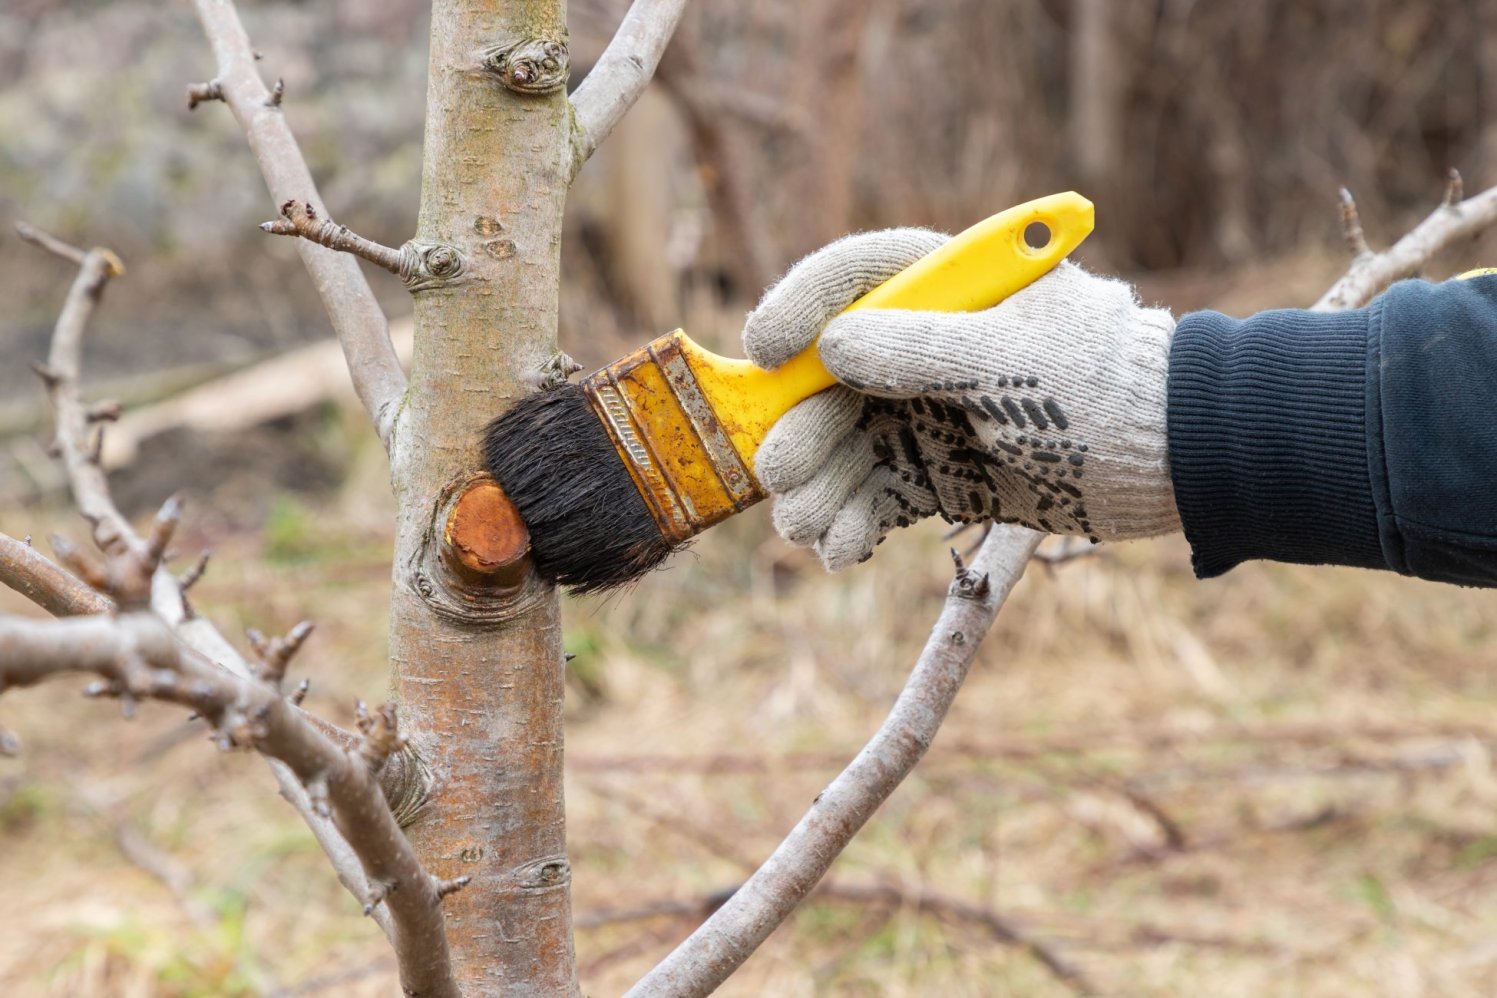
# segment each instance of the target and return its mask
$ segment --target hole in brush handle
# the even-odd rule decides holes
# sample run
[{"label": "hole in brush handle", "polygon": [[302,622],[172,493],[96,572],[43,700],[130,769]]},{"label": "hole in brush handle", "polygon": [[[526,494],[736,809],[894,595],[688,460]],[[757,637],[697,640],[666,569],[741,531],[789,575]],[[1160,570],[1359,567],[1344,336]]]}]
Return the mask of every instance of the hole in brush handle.
[{"label": "hole in brush handle", "polygon": [[1028,224],[1024,230],[1023,237],[1026,245],[1035,250],[1042,250],[1048,246],[1052,237],[1052,232],[1049,226],[1044,222],[1036,221]]}]

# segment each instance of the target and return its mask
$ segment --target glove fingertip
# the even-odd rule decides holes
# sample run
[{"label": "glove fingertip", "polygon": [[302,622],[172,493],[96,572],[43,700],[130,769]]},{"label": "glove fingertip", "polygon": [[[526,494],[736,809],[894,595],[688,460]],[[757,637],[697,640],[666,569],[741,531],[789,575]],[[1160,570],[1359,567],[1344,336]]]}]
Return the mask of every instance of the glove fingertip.
[{"label": "glove fingertip", "polygon": [[843,388],[834,388],[817,394],[793,407],[769,431],[754,457],[755,474],[761,485],[772,494],[780,494],[803,485],[822,467],[855,427],[863,402],[856,394]]},{"label": "glove fingertip", "polygon": [[872,554],[873,542],[861,543],[850,543],[848,538],[842,537],[830,541],[825,536],[816,543],[816,552],[828,572],[839,572],[868,560]]},{"label": "glove fingertip", "polygon": [[816,551],[828,571],[837,572],[869,559],[882,533],[877,524],[860,506],[855,497],[840,511],[831,524],[816,543]]},{"label": "glove fingertip", "polygon": [[927,229],[905,228],[859,233],[834,241],[802,259],[765,293],[758,306],[748,315],[743,332],[744,350],[757,365],[768,368],[779,366],[814,341],[826,322],[871,289],[946,242],[949,237]]},{"label": "glove fingertip", "polygon": [[792,513],[790,505],[781,499],[775,502],[771,518],[775,530],[786,542],[795,547],[802,548],[813,546],[817,539],[816,529]]}]

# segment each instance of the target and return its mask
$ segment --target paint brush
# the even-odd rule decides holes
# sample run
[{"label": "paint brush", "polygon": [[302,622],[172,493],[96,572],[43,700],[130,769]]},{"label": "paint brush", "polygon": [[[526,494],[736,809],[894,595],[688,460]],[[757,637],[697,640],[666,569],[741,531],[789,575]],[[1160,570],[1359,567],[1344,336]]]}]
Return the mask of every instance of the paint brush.
[{"label": "paint brush", "polygon": [[[483,450],[490,471],[530,529],[532,561],[540,577],[580,593],[603,591],[638,579],[699,533],[766,496],[753,474],[754,456],[770,428],[793,405],[837,383],[821,363],[816,343],[774,370],[713,354],[676,329],[576,383],[529,395],[489,424]],[[860,298],[848,308],[894,308],[943,311],[973,311],[989,308],[1054,268],[1092,231],[1093,205],[1078,194],[1067,192],[1029,201],[978,223]]]}]

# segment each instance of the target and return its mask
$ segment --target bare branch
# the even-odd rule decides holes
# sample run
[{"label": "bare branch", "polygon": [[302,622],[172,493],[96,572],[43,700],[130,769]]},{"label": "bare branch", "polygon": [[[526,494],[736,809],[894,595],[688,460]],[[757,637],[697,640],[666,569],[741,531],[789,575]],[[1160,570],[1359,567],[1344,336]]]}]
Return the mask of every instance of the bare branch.
[{"label": "bare branch", "polygon": [[687,0],[634,0],[609,45],[572,96],[575,119],[572,141],[573,160],[572,173],[573,177],[638,98],[652,77],[663,53],[684,12]]},{"label": "bare branch", "polygon": [[[1057,979],[1083,994],[1095,993],[1096,989],[1084,974],[1047,944],[992,908],[940,893],[923,884],[904,886],[890,882],[856,884],[828,878],[820,882],[808,896],[807,901],[825,901],[860,906],[896,907],[980,927],[1000,943],[1024,950],[1047,968]],[[703,921],[723,906],[741,888],[733,885],[696,898],[659,900],[625,908],[601,909],[579,915],[575,922],[579,929],[593,929],[614,924],[667,918]]]},{"label": "bare branch", "polygon": [[762,214],[755,202],[754,186],[747,167],[745,145],[749,138],[741,129],[725,127],[725,108],[713,99],[714,88],[702,84],[712,74],[697,61],[692,44],[672,48],[659,67],[656,78],[684,114],[698,160],[711,165],[714,176],[706,191],[713,211],[727,220],[723,229],[731,244],[730,250],[736,281],[747,287],[762,287],[775,276],[778,267]]},{"label": "bare branch", "polygon": [[291,199],[281,206],[281,219],[262,223],[259,228],[270,234],[286,236],[298,236],[333,250],[352,254],[376,264],[399,276],[403,276],[402,255],[400,250],[382,245],[353,233],[347,226],[337,224],[328,218],[320,216],[312,204]]},{"label": "bare branch", "polygon": [[[162,507],[148,538],[141,538],[115,507],[95,449],[86,443],[89,409],[83,402],[76,382],[82,334],[97,294],[93,272],[106,276],[123,269],[108,251],[85,253],[27,226],[22,234],[32,242],[70,260],[81,259],[83,267],[59,319],[48,363],[38,369],[57,414],[58,453],[66,460],[75,502],[93,525],[96,543],[110,555],[102,567],[86,558],[63,538],[54,539],[54,549],[77,578],[67,578],[61,571],[6,544],[6,563],[16,568],[0,572],[8,584],[14,577],[22,591],[45,597],[36,601],[52,613],[96,612],[80,590],[88,589],[78,578],[127,597],[132,609],[149,603],[186,646],[238,677],[249,678],[253,670],[211,624],[193,615],[183,586],[158,564],[181,512],[174,498]],[[368,886],[357,858],[329,821],[312,807],[298,780],[288,768],[272,760],[271,765],[285,798],[295,806],[328,856],[340,881],[356,896],[363,897]],[[395,938],[389,916],[383,910],[375,915],[387,937]],[[106,610],[116,603],[105,600]]]},{"label": "bare branch", "polygon": [[1101,545],[1091,543],[1087,538],[1074,535],[1061,535],[1055,538],[1055,543],[1050,548],[1037,551],[1033,559],[1044,566],[1046,570],[1053,573],[1055,569],[1075,561],[1097,556],[1105,550]]},{"label": "bare branch", "polygon": [[959,569],[943,610],[906,685],[881,728],[846,769],[816,799],[811,808],[760,869],[695,932],[629,991],[630,996],[691,996],[708,994],[723,982],[808,895],[846,845],[925,753],[962,683],[978,645],[1044,535],[1023,529],[1000,526],[991,531],[969,568]]},{"label": "bare branch", "polygon": [[1464,200],[1459,200],[1463,187],[1458,174],[1453,171],[1444,202],[1422,222],[1382,253],[1373,253],[1367,248],[1350,194],[1342,191],[1343,218],[1349,241],[1357,255],[1349,269],[1312,307],[1314,311],[1333,311],[1362,307],[1394,281],[1414,275],[1437,254],[1461,240],[1471,238],[1497,222],[1497,186]]},{"label": "bare branch", "polygon": [[1458,170],[1453,167],[1447,173],[1447,189],[1442,203],[1449,208],[1459,204],[1464,198],[1464,184],[1462,176]]},{"label": "bare branch", "polygon": [[140,542],[109,498],[106,477],[97,459],[96,446],[90,438],[89,407],[83,402],[78,384],[83,338],[87,325],[109,279],[124,272],[118,257],[107,249],[78,250],[30,226],[17,226],[24,239],[66,259],[79,261],[79,269],[55,325],[47,362],[37,370],[53,407],[56,425],[56,446],[80,512],[93,526],[94,539],[104,551],[133,540]]},{"label": "bare branch", "polygon": [[100,677],[99,692],[128,700],[151,699],[187,706],[212,723],[224,745],[250,747],[290,768],[302,785],[321,788],[337,828],[358,857],[374,896],[390,910],[395,930],[393,941],[406,994],[460,998],[452,972],[440,904],[442,890],[452,888],[424,871],[385,803],[374,769],[363,756],[351,754],[317,730],[268,683],[232,675],[181,645],[166,622],[149,611],[109,616],[92,616],[53,621],[0,620],[0,690],[34,684],[66,673],[92,673]]},{"label": "bare branch", "polygon": [[[321,201],[303,157],[280,108],[276,93],[268,90],[255,67],[255,56],[232,0],[195,0],[195,6],[219,67],[215,82],[245,133],[275,203],[282,204],[295,198]],[[376,432],[388,450],[398,404],[406,389],[406,378],[391,343],[387,321],[355,260],[302,239],[297,250],[313,279],[339,339],[357,395],[373,421]]]},{"label": "bare branch", "polygon": [[16,222],[15,229],[20,238],[80,266],[84,263],[87,255],[84,251],[65,242],[25,222]]},{"label": "bare branch", "polygon": [[1372,254],[1361,223],[1359,211],[1351,191],[1344,187],[1339,190],[1343,234],[1355,261]]},{"label": "bare branch", "polygon": [[177,584],[184,595],[202,578],[206,571],[212,554],[211,550],[204,549],[194,564],[178,578]]},{"label": "bare branch", "polygon": [[28,544],[4,534],[0,534],[0,582],[19,593],[54,616],[73,616],[108,612],[113,606],[112,601],[94,591],[41,554]]}]

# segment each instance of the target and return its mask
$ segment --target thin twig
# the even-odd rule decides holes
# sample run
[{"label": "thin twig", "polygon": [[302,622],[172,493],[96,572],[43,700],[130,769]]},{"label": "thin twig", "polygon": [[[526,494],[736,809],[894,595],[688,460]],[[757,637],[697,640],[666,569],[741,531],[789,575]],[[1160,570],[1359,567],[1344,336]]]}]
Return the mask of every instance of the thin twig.
[{"label": "thin twig", "polygon": [[1354,197],[1348,188],[1342,187],[1339,192],[1343,234],[1354,260],[1372,255],[1372,251],[1368,243],[1361,223],[1359,210]]},{"label": "thin twig", "polygon": [[0,534],[0,582],[14,590],[54,616],[67,616],[108,612],[114,606],[111,600],[102,596],[65,571],[28,544],[4,534]]},{"label": "thin twig", "polygon": [[17,222],[15,228],[19,237],[52,253],[81,266],[85,262],[86,252],[71,245],[25,222]]},{"label": "thin twig", "polygon": [[82,251],[27,225],[22,232],[25,239],[65,259],[77,262],[79,267],[56,323],[46,364],[36,369],[53,407],[56,426],[55,442],[80,512],[92,526],[94,539],[101,549],[111,551],[116,546],[138,540],[109,497],[106,477],[97,459],[96,446],[91,440],[87,406],[82,400],[79,382],[83,338],[92,314],[108,281],[125,269],[115,254],[105,249]]},{"label": "thin twig", "polygon": [[1348,239],[1356,256],[1348,270],[1312,307],[1314,311],[1334,311],[1361,307],[1395,281],[1415,274],[1437,254],[1459,241],[1473,237],[1497,222],[1497,186],[1464,200],[1453,200],[1463,192],[1458,173],[1454,175],[1446,191],[1445,200],[1422,222],[1382,253],[1373,253],[1368,249],[1350,194],[1342,191],[1343,220]]},{"label": "thin twig", "polygon": [[350,984],[378,974],[386,973],[395,968],[390,960],[383,958],[365,963],[361,963],[321,974],[294,985],[285,992],[285,998],[301,998],[338,988],[340,994]]},{"label": "thin twig", "polygon": [[[1021,761],[1058,755],[1127,752],[1174,752],[1194,746],[1250,745],[1311,747],[1362,739],[1382,744],[1411,739],[1471,739],[1483,742],[1497,742],[1497,732],[1477,724],[1372,723],[1330,728],[1318,722],[1245,726],[1232,724],[1195,729],[1161,731],[1129,728],[1069,732],[1041,737],[1025,736],[979,741],[952,736],[931,749],[924,762],[925,767],[944,762],[959,763],[974,759],[1007,759]],[[569,770],[580,773],[622,772],[670,775],[729,774],[757,775],[837,766],[847,754],[831,751],[797,752],[776,756],[742,753],[716,753],[708,755],[616,753],[572,756],[568,761]]]},{"label": "thin twig", "polygon": [[1063,535],[1056,538],[1056,543],[1049,549],[1042,547],[1034,556],[1034,560],[1050,571],[1074,561],[1095,557],[1105,549],[1100,545],[1093,543],[1085,537],[1070,535]]},{"label": "thin twig", "polygon": [[1080,994],[1094,994],[1099,990],[1078,968],[1062,957],[1056,950],[992,908],[949,896],[923,886],[908,891],[893,884],[846,884],[839,881],[828,881],[819,886],[812,897],[856,904],[879,904],[900,907],[946,919],[979,926],[997,941],[1023,950],[1040,963],[1054,976]]},{"label": "thin twig", "polygon": [[686,0],[634,0],[606,49],[571,97],[575,123],[572,139],[572,176],[576,173],[637,100],[652,77],[685,9]]},{"label": "thin twig", "polygon": [[990,534],[970,567],[958,571],[941,614],[907,684],[881,728],[846,769],[816,799],[811,808],[761,868],[715,914],[630,990],[630,996],[691,996],[708,994],[723,982],[806,897],[855,834],[909,772],[928,747],[962,683],[978,645],[1044,535],[1019,528],[997,527]]},{"label": "thin twig", "polygon": [[125,816],[118,813],[117,801],[100,789],[86,784],[76,788],[80,803],[87,808],[114,840],[121,855],[139,869],[159,882],[173,897],[186,916],[200,928],[215,925],[219,921],[212,908],[193,897],[194,886],[192,873],[187,867],[160,849]]},{"label": "thin twig", "polygon": [[260,228],[271,235],[298,236],[335,251],[349,253],[376,264],[400,277],[403,272],[401,251],[378,243],[358,235],[345,226],[319,215],[313,204],[292,200],[281,205],[281,219],[261,223]]},{"label": "thin twig", "polygon": [[605,908],[581,913],[574,917],[574,924],[577,929],[590,929],[627,922],[647,920],[656,918],[692,916],[698,920],[704,919],[719,908],[739,889],[739,884],[713,892],[703,897],[685,900],[665,899],[623,908]]},{"label": "thin twig", "polygon": [[674,835],[696,843],[712,855],[744,870],[753,870],[756,864],[744,855],[737,845],[711,829],[685,819],[678,809],[657,805],[647,799],[599,781],[590,781],[585,785],[596,796],[619,804],[631,812],[657,826],[663,835]]},{"label": "thin twig", "polygon": [[1446,192],[1442,203],[1449,208],[1457,205],[1464,200],[1464,182],[1462,176],[1458,170],[1452,167],[1448,170]]},{"label": "thin twig", "polygon": [[[391,343],[388,323],[355,259],[301,239],[297,249],[315,284],[341,344],[356,393],[368,413],[382,442],[388,450],[398,404],[406,389],[406,377]],[[217,62],[219,89],[245,134],[276,205],[298,198],[323,203],[284,115],[255,68],[255,56],[232,0],[193,0]]]}]

